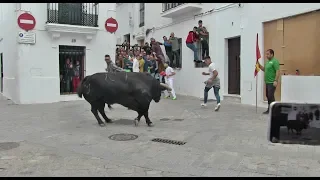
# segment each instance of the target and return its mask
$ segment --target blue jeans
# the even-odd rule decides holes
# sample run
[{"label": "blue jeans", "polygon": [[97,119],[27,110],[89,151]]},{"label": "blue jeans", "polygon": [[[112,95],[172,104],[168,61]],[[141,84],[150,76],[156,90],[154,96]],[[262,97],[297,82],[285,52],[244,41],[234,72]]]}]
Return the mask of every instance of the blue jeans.
[{"label": "blue jeans", "polygon": [[194,53],[194,60],[199,60],[198,55],[198,50],[194,44],[192,43],[186,43],[186,46],[191,49]]},{"label": "blue jeans", "polygon": [[[217,102],[218,105],[220,102],[220,97],[219,92],[220,88],[218,87],[213,86],[214,94],[216,98]],[[208,91],[213,87],[205,87],[204,92],[204,103],[207,103],[208,95]]]}]

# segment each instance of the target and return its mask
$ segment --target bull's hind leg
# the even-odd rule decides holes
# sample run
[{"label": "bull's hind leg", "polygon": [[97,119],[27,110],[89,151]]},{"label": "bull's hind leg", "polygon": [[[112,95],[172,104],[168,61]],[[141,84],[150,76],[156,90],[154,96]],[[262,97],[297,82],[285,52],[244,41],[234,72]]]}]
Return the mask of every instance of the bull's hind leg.
[{"label": "bull's hind leg", "polygon": [[101,119],[98,114],[98,108],[96,106],[92,105],[91,106],[91,111],[94,115],[97,120],[99,125],[102,127],[106,126],[105,125],[105,124]]},{"label": "bull's hind leg", "polygon": [[143,115],[143,113],[138,113],[138,118],[137,116],[134,120],[135,126],[138,126],[139,123],[141,118]]},{"label": "bull's hind leg", "polygon": [[[112,123],[112,120],[107,117],[104,110],[105,106],[105,104],[103,103],[99,106],[98,110],[104,119],[106,123]],[[109,104],[108,106],[110,106]]]},{"label": "bull's hind leg", "polygon": [[152,126],[152,124],[151,120],[150,120],[148,115],[148,111],[144,113],[144,115],[146,122],[148,126]]}]

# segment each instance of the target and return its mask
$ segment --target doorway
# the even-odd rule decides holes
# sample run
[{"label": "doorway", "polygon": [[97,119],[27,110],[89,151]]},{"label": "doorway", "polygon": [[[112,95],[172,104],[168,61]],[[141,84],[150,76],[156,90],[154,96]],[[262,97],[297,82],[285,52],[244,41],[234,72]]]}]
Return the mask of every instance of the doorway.
[{"label": "doorway", "polygon": [[63,95],[71,94],[75,94],[78,86],[85,75],[85,66],[84,68],[85,60],[85,47],[77,46],[61,46],[60,44],[59,49],[59,63],[60,85],[60,94]]},{"label": "doorway", "polygon": [[140,47],[143,47],[145,42],[145,40],[143,38],[142,40],[138,40],[137,42]]},{"label": "doorway", "polygon": [[0,68],[1,66],[0,70],[1,74],[0,77],[1,75],[0,82],[0,92],[3,93],[3,53],[1,53],[0,56]]},{"label": "doorway", "polygon": [[241,73],[240,66],[240,50],[241,52],[240,45],[240,41],[241,43],[240,37],[235,37],[237,38],[228,39],[228,94],[240,95],[240,71]]}]

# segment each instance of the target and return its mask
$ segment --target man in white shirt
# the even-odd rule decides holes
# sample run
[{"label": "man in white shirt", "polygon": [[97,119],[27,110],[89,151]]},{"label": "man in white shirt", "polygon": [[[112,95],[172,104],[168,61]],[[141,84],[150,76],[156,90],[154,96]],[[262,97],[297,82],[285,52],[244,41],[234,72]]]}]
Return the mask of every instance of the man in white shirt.
[{"label": "man in white shirt", "polygon": [[219,93],[220,87],[220,80],[218,76],[218,71],[217,71],[215,63],[212,62],[210,56],[206,56],[204,59],[205,63],[208,65],[209,69],[209,73],[205,72],[202,73],[202,75],[208,75],[209,77],[209,79],[203,83],[207,84],[206,85],[204,91],[204,103],[201,104],[201,106],[206,106],[207,101],[208,97],[208,91],[212,88],[213,88],[215,97],[216,97],[217,104],[215,108],[215,111],[218,111],[220,107],[220,97]]},{"label": "man in white shirt", "polygon": [[133,57],[133,63],[132,67],[133,65],[132,70],[134,72],[139,72],[140,71],[139,66],[139,62],[137,58],[135,57]]},{"label": "man in white shirt", "polygon": [[[173,98],[171,99],[176,100],[176,96],[173,86],[173,82],[175,73],[172,67],[168,66],[168,65],[166,62],[164,65],[165,71],[166,77],[165,75],[165,79],[166,85],[167,83],[172,90],[171,89],[171,93],[173,97]],[[164,91],[166,98],[170,97],[167,90]]]}]

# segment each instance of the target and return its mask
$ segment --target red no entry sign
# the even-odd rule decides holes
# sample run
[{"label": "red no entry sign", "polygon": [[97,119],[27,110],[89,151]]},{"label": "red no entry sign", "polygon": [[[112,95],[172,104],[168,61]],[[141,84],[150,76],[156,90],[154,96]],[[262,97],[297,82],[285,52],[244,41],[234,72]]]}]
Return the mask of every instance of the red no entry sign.
[{"label": "red no entry sign", "polygon": [[105,23],[105,27],[107,31],[112,33],[117,31],[118,27],[118,25],[117,21],[113,18],[108,18]]},{"label": "red no entry sign", "polygon": [[35,25],[36,25],[36,21],[34,17],[30,14],[28,13],[24,13],[20,15],[17,20],[18,22],[19,27],[24,30],[28,31],[34,29]]}]

